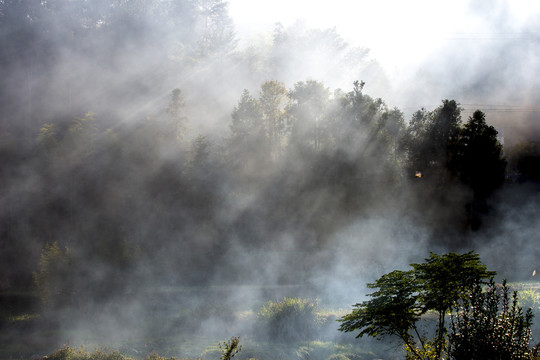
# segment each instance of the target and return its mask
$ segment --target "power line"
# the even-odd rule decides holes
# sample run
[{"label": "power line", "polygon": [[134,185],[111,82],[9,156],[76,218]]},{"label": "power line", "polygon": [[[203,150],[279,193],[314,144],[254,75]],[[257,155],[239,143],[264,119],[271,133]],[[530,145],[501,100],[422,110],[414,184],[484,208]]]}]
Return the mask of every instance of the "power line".
[{"label": "power line", "polygon": [[471,111],[480,110],[484,112],[504,112],[508,113],[517,112],[540,112],[540,107],[537,107],[525,105],[519,105],[497,104],[460,104],[460,105],[464,111]]},{"label": "power line", "polygon": [[[459,107],[465,112],[472,112],[478,110],[485,112],[540,112],[540,107],[536,107],[523,105],[511,105],[503,104],[499,105],[489,104],[459,104]],[[435,109],[441,106],[440,104],[436,105],[427,105],[416,107],[409,106],[401,109],[404,110],[419,110],[424,109],[428,111],[431,109]]]}]

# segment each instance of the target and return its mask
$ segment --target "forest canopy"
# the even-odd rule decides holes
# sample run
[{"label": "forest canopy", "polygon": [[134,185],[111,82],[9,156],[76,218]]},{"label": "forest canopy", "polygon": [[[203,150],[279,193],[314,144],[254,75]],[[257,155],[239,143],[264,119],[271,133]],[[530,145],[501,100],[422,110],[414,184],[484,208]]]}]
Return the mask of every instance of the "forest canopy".
[{"label": "forest canopy", "polygon": [[[225,0],[147,1],[0,1],[0,74],[4,80],[0,93],[0,146],[2,195],[0,219],[2,235],[0,289],[38,285],[50,306],[76,305],[74,298],[94,297],[106,301],[107,297],[134,287],[144,278],[167,284],[199,284],[212,281],[251,282],[261,274],[277,284],[304,281],[311,271],[332,267],[332,256],[322,256],[343,230],[363,220],[397,218],[427,235],[427,244],[458,249],[469,245],[474,232],[488,232],[497,219],[496,195],[516,172],[509,173],[500,137],[481,108],[465,119],[458,99],[445,99],[431,111],[420,107],[409,119],[401,109],[387,105],[384,99],[367,95],[370,85],[386,81],[378,64],[367,58],[368,50],[351,46],[333,29],[307,29],[300,24],[290,27],[277,26],[265,44],[240,50]],[[315,59],[324,64],[331,85],[310,76]],[[525,158],[511,153],[512,168],[526,169],[535,153],[528,149]],[[269,252],[288,267],[262,268]],[[59,274],[88,278],[85,284],[67,280]],[[333,87],[350,75],[348,88]],[[288,261],[304,253],[303,262]],[[59,294],[69,294],[58,302],[53,298]]]}]

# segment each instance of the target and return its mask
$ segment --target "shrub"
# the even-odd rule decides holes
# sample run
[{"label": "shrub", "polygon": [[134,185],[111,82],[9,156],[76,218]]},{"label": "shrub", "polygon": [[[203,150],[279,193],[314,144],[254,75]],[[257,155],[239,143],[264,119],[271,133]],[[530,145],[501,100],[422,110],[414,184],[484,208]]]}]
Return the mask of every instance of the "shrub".
[{"label": "shrub", "polygon": [[291,342],[306,340],[310,339],[315,333],[319,325],[317,313],[318,309],[317,302],[309,299],[293,298],[284,298],[283,300],[277,301],[269,301],[262,307],[258,314],[258,320],[265,328],[271,341]]},{"label": "shrub", "polygon": [[220,360],[231,360],[237,353],[241,351],[242,347],[239,343],[239,337],[232,337],[229,341],[221,343],[220,344],[219,346],[221,350],[221,355]]},{"label": "shrub", "polygon": [[465,300],[452,318],[452,332],[450,336],[449,354],[451,359],[460,360],[480,359],[501,360],[511,359],[516,360],[533,359],[533,352],[529,347],[531,336],[531,329],[533,315],[530,309],[525,313],[519,305],[517,291],[514,291],[510,300],[509,289],[505,282],[500,286],[496,286],[492,279],[488,287],[484,292],[481,286],[474,286],[469,299]]}]

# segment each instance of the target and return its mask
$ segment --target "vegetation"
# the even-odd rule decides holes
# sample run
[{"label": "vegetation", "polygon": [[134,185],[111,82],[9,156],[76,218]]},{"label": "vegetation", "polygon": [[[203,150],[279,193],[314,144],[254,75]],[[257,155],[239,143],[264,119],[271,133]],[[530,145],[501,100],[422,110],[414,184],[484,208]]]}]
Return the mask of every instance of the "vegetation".
[{"label": "vegetation", "polygon": [[237,353],[241,351],[242,347],[239,343],[239,337],[233,337],[227,342],[220,344],[221,354],[220,360],[229,360],[233,358]]},{"label": "vegetation", "polygon": [[[358,338],[366,335],[377,338],[396,337],[401,341],[406,352],[407,359],[440,359],[448,357],[452,359],[532,359],[533,355],[529,347],[533,314],[530,309],[524,314],[517,302],[518,296],[515,291],[511,302],[508,288],[504,282],[501,289],[497,288],[492,279],[485,293],[483,287],[487,278],[493,277],[495,273],[487,270],[485,265],[481,263],[477,254],[471,252],[460,255],[455,253],[439,255],[432,253],[425,263],[410,265],[414,268],[409,271],[401,271],[397,270],[383,276],[367,287],[379,290],[369,295],[373,299],[354,305],[355,309],[340,319],[341,323],[339,330],[346,332],[359,331]],[[434,324],[428,324],[429,312],[435,312],[437,320]],[[446,322],[449,314],[451,315],[451,326]],[[427,337],[430,332],[435,334],[433,338]]]},{"label": "vegetation", "polygon": [[[330,89],[321,81],[299,79],[289,88],[280,80],[287,71],[287,62],[276,61],[286,48],[296,49],[289,62],[302,64],[315,44],[320,59],[326,59],[336,80],[349,66],[367,76],[378,69],[366,63],[367,50],[350,48],[335,31],[277,27],[267,48],[253,55],[236,49],[233,28],[225,1],[108,1],[90,2],[78,0],[64,3],[58,1],[34,2],[5,1],[0,3],[0,36],[7,49],[0,58],[3,77],[9,85],[1,89],[0,107],[5,116],[0,145],[4,189],[11,195],[3,198],[1,219],[5,246],[0,256],[2,267],[0,286],[6,289],[18,284],[33,287],[34,274],[49,243],[70,249],[75,258],[73,275],[84,272],[82,258],[111,272],[107,279],[122,278],[135,250],[146,263],[164,264],[180,277],[176,282],[197,283],[207,280],[190,269],[204,262],[209,273],[217,268],[233,238],[244,248],[255,248],[264,243],[274,244],[294,227],[301,250],[329,243],[336,231],[366,216],[383,216],[399,208],[410,222],[433,232],[433,243],[458,243],[470,229],[480,230],[483,218],[491,215],[491,195],[502,186],[506,163],[494,129],[480,110],[463,125],[458,101],[446,100],[432,111],[420,110],[407,120],[403,112],[365,93],[366,82],[350,80],[352,89]],[[534,152],[522,150],[511,163],[524,172]],[[240,68],[251,72],[244,86],[252,91],[230,87]],[[201,92],[189,80],[171,84],[171,73],[184,80],[197,73]],[[156,71],[140,71],[141,51]],[[197,126],[208,122],[221,124],[218,134]],[[214,106],[214,98],[236,98],[225,106]],[[247,198],[260,206],[236,206]],[[231,269],[232,280],[242,276],[240,269]],[[190,259],[173,257],[189,250]],[[110,82],[110,92],[95,88]],[[122,69],[122,78],[107,78]],[[221,217],[220,210],[231,212],[231,217]],[[151,270],[159,278],[160,265]]]},{"label": "vegetation", "polygon": [[[133,358],[123,355],[119,352],[113,350],[101,349],[90,351],[82,347],[76,349],[66,346],[43,358],[45,360],[132,360]],[[144,360],[176,360],[173,357],[169,358],[163,357],[154,352],[145,357]]]},{"label": "vegetation", "polygon": [[296,342],[304,340],[310,340],[319,326],[318,309],[317,303],[313,300],[297,298],[284,298],[283,300],[267,302],[261,309],[257,315],[264,333],[266,333],[271,341],[288,342]]},{"label": "vegetation", "polygon": [[524,314],[522,306],[518,306],[518,295],[516,290],[510,298],[510,291],[505,281],[501,286],[497,286],[492,280],[486,290],[477,284],[471,289],[469,298],[462,300],[455,314],[452,318],[452,331],[449,341],[449,354],[451,359],[461,360],[482,358],[489,359],[532,359],[537,356],[538,348],[530,349],[531,329],[533,314],[529,307]]},{"label": "vegetation", "polygon": [[[157,338],[196,332],[210,319],[229,327],[238,314],[212,286],[235,287],[250,284],[269,284],[276,287],[312,285],[312,274],[331,274],[337,266],[347,275],[386,267],[387,248],[380,247],[378,259],[359,245],[391,237],[413,227],[407,245],[458,250],[489,244],[506,213],[502,193],[523,182],[537,190],[539,154],[537,143],[528,141],[503,149],[495,129],[480,109],[464,120],[458,99],[445,99],[431,110],[420,109],[411,116],[366,92],[381,71],[365,49],[349,46],[334,29],[307,29],[300,24],[287,27],[278,25],[263,45],[239,50],[226,0],[127,1],[109,0],[32,1],[0,0],[0,73],[4,86],[0,87],[0,318],[2,358],[25,357],[78,333],[81,324],[106,338],[120,328],[134,329]],[[413,270],[388,273],[371,286],[378,288],[372,301],[358,307],[356,316],[368,309],[365,335],[398,335],[412,353],[423,351],[439,357],[447,346],[447,314],[479,278],[488,276],[475,254],[450,254],[413,265]],[[334,352],[336,344],[314,335],[322,333],[320,313],[315,302],[269,289],[260,300],[283,299],[267,303],[252,321],[272,344],[277,342],[304,358],[360,359],[371,355],[346,347]],[[379,218],[393,235],[355,233],[356,240],[342,247],[343,231]],[[436,317],[432,342],[422,335],[416,343],[410,339],[418,320]],[[121,357],[115,353],[91,353],[66,347],[54,357]],[[325,82],[315,79],[310,71],[313,59],[328,67]],[[240,349],[237,338],[230,340],[223,355],[230,358]],[[341,263],[340,255],[359,253],[364,262]],[[13,340],[28,332],[36,335],[32,347]],[[189,294],[207,286],[212,289],[193,300]],[[536,303],[537,295],[523,293],[520,301]],[[259,353],[276,359],[269,344]],[[536,196],[526,200],[536,210]],[[245,347],[240,355],[258,353]],[[387,313],[402,314],[400,318],[386,318]]]}]

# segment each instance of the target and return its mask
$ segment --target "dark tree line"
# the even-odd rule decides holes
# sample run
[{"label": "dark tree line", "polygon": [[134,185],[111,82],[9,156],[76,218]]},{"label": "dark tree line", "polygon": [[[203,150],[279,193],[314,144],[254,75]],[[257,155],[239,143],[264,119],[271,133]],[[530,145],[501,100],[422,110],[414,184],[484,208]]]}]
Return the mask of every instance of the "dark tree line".
[{"label": "dark tree line", "polygon": [[[58,263],[81,264],[80,275],[104,287],[102,275],[91,269],[105,265],[114,276],[107,277],[113,287],[132,286],[121,280],[131,276],[146,276],[167,282],[198,283],[209,281],[218,268],[226,265],[228,281],[251,280],[241,259],[229,264],[232,243],[244,249],[277,249],[283,236],[294,236],[298,251],[309,252],[331,245],[332,234],[357,219],[383,215],[394,206],[415,206],[404,193],[427,196],[464,191],[469,194],[460,202],[451,204],[457,220],[450,224],[459,235],[468,228],[468,206],[476,201],[487,201],[489,193],[501,185],[505,163],[493,128],[487,125],[482,112],[476,112],[463,127],[459,121],[459,108],[454,101],[446,101],[433,112],[418,112],[408,125],[399,109],[389,109],[381,99],[374,99],[363,93],[363,83],[357,81],[350,92],[336,91],[333,95],[322,83],[314,81],[298,82],[290,90],[276,80],[263,83],[257,96],[244,91],[231,114],[229,134],[221,138],[190,134],[182,92],[177,89],[172,92],[165,110],[160,115],[114,129],[101,129],[93,112],[73,119],[68,125],[49,123],[42,126],[33,149],[22,157],[13,151],[8,176],[4,236],[4,264],[9,264],[4,280],[9,287],[14,281],[29,282],[42,250],[41,257],[68,255],[70,260]],[[448,199],[432,199],[431,209],[449,207]],[[406,211],[412,222],[422,211],[415,207]],[[307,261],[297,274],[321,263]],[[32,254],[33,262],[19,262],[23,253]],[[288,272],[283,273],[284,281],[295,281],[295,275]],[[420,114],[424,117],[420,125],[414,122]],[[138,274],[141,263],[147,274]],[[24,177],[27,182],[22,187],[19,182]]]}]

